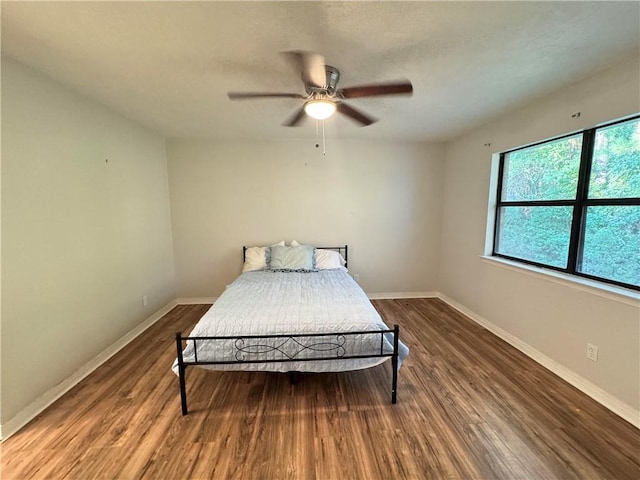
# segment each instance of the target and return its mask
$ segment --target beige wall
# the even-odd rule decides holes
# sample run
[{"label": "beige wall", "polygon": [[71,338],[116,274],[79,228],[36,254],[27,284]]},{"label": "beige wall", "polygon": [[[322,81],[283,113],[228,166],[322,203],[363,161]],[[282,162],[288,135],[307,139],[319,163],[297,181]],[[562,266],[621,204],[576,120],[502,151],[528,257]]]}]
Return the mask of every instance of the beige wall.
[{"label": "beige wall", "polygon": [[440,223],[443,150],[439,145],[334,140],[329,137],[326,156],[309,141],[263,142],[226,142],[206,140],[168,140],[167,146],[178,297],[218,296],[241,271],[241,246],[295,240],[321,245],[350,244],[349,267],[352,273],[359,273],[362,287],[369,292],[432,291],[436,286]]},{"label": "beige wall", "polygon": [[[587,289],[579,289],[570,284],[553,282],[550,277],[526,275],[521,269],[508,269],[480,259],[484,251],[492,153],[588,127],[640,111],[640,69],[636,58],[614,68],[541,99],[530,106],[503,117],[449,143],[446,152],[441,251],[438,287],[442,292],[636,410],[640,409],[640,309],[637,301],[614,296],[605,297]],[[596,364],[585,357],[587,342],[599,346],[599,358]],[[570,118],[574,112],[582,112],[579,119]]]},{"label": "beige wall", "polygon": [[[165,146],[164,138],[121,117],[14,61],[2,57],[2,304],[1,308],[2,422],[7,421],[45,392],[67,377],[175,297]],[[148,307],[142,305],[142,295],[148,295]]]}]

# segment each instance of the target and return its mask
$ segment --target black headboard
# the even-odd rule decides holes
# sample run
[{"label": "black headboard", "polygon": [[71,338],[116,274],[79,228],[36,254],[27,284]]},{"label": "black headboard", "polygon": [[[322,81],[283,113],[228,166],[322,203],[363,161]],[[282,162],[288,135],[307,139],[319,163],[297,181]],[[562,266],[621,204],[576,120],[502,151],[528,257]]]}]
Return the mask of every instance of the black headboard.
[{"label": "black headboard", "polygon": [[[345,267],[348,267],[348,244],[343,246],[333,247],[317,247],[315,248],[327,250],[332,250],[336,251],[342,255],[345,261]],[[242,252],[243,264],[246,258],[246,254],[247,246],[242,246]]]}]

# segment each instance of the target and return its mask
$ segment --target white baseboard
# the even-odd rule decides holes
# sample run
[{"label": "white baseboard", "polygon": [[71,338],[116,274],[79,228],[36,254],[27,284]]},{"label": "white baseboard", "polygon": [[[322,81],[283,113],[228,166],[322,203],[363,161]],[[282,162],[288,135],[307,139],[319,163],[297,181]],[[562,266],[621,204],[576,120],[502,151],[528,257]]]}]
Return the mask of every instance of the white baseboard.
[{"label": "white baseboard", "polygon": [[108,360],[166,314],[177,305],[177,301],[171,301],[144,321],[122,337],[60,383],[47,391],[43,395],[27,406],[6,422],[0,426],[0,441],[4,441],[15,433],[85,378]]},{"label": "white baseboard", "polygon": [[206,304],[212,304],[216,301],[218,297],[180,297],[176,299],[177,305],[185,305]]},{"label": "white baseboard", "polygon": [[431,298],[436,297],[440,294],[437,292],[380,292],[378,293],[367,293],[368,298],[377,300],[380,299],[392,299],[415,298]]},{"label": "white baseboard", "polygon": [[640,412],[584,378],[529,345],[501,328],[452,299],[438,292],[438,297],[449,305],[488,330],[526,355],[596,401],[631,424],[640,429]]}]

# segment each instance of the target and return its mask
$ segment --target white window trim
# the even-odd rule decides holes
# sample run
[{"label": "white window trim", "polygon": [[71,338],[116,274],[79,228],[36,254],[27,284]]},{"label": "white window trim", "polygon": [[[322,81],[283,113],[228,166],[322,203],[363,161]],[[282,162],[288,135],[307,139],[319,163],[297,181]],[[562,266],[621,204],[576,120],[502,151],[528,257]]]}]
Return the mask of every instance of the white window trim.
[{"label": "white window trim", "polygon": [[640,307],[640,292],[622,287],[566,273],[513,261],[502,258],[489,255],[481,255],[480,257],[483,262],[502,268],[538,278],[567,287],[576,289],[605,298],[636,307]]}]

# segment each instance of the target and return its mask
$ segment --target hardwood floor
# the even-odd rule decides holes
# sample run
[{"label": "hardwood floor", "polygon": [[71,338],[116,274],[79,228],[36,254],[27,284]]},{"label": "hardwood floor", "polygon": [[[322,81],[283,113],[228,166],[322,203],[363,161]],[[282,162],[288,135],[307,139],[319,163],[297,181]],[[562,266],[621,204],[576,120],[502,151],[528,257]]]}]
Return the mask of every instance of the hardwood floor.
[{"label": "hardwood floor", "polygon": [[277,374],[187,370],[190,415],[181,417],[177,377],[169,370],[175,355],[174,332],[188,332],[208,306],[179,306],[1,446],[1,479],[63,478],[68,479],[176,479],[233,478],[358,479],[396,478],[430,479],[640,479],[640,431],[437,299],[377,300],[372,302],[390,324],[400,324],[402,338],[412,351],[399,372],[398,404],[390,405],[391,362],[368,370],[338,374],[302,374],[298,383],[291,386],[287,375]]}]

